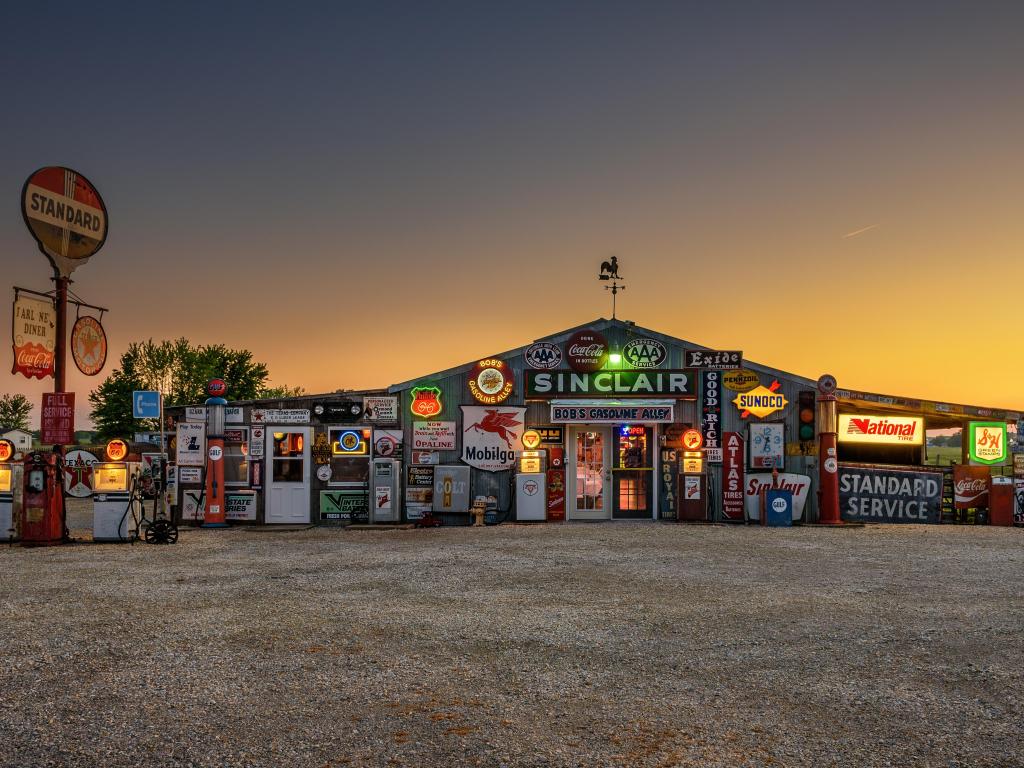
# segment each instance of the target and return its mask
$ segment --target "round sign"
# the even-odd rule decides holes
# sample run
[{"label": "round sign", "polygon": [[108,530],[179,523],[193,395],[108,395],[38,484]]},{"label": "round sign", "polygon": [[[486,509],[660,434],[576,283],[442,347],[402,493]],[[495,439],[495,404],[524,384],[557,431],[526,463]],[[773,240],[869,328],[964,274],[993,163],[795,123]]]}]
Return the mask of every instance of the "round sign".
[{"label": "round sign", "polygon": [[110,461],[122,461],[128,454],[128,444],[122,439],[115,438],[109,441],[106,446],[106,455]]},{"label": "round sign", "polygon": [[398,442],[389,435],[382,435],[375,440],[374,447],[375,456],[388,458],[396,454]]},{"label": "round sign", "polygon": [[824,374],[817,380],[817,388],[820,393],[826,395],[831,395],[837,390],[837,381],[835,377],[829,374]]},{"label": "round sign", "polygon": [[828,473],[832,474],[836,473],[838,467],[837,462],[835,458],[830,457],[825,460],[824,464],[824,468]]},{"label": "round sign", "polygon": [[332,476],[332,469],[330,465],[318,465],[316,472],[318,480],[324,482],[328,482]]},{"label": "round sign", "polygon": [[531,450],[535,450],[541,443],[541,434],[536,430],[525,430],[521,438],[524,448]]},{"label": "round sign", "polygon": [[27,226],[43,252],[64,277],[68,277],[73,271],[101,248],[107,236],[108,218],[105,206],[97,190],[84,176],[69,168],[57,166],[38,169],[25,182],[22,195],[22,213]]},{"label": "round sign", "polygon": [[684,449],[690,451],[695,451],[700,449],[703,445],[704,440],[703,436],[699,430],[692,428],[684,430],[681,441]]},{"label": "round sign", "polygon": [[566,357],[570,368],[579,372],[593,372],[601,369],[607,361],[609,348],[607,340],[601,333],[591,330],[583,330],[572,335],[565,345]]},{"label": "round sign", "polygon": [[649,338],[640,338],[629,341],[622,349],[622,358],[633,368],[645,369],[658,368],[668,357],[668,351],[664,344],[657,340]]},{"label": "round sign", "polygon": [[360,437],[355,431],[344,431],[337,442],[344,451],[349,452],[355,451],[359,447],[360,441]]},{"label": "round sign", "polygon": [[782,498],[775,498],[772,502],[772,507],[773,511],[780,514],[786,511],[787,505],[786,501]]},{"label": "round sign", "polygon": [[71,335],[71,348],[74,361],[79,370],[86,376],[95,376],[104,368],[107,354],[107,341],[104,330],[96,318],[89,316],[84,316],[77,319],[73,327]]},{"label": "round sign", "polygon": [[211,445],[208,450],[208,456],[211,461],[220,461],[223,456],[223,448],[218,445]]},{"label": "round sign", "polygon": [[0,439],[0,462],[7,462],[14,456],[14,446],[13,442],[7,439]]},{"label": "round sign", "polygon": [[64,470],[65,488],[68,495],[79,498],[89,497],[92,493],[92,475],[94,466],[99,462],[94,454],[86,450],[76,449],[67,453],[64,458]]},{"label": "round sign", "polygon": [[562,353],[559,347],[553,344],[546,342],[537,342],[528,347],[524,354],[524,359],[529,366],[538,369],[550,369],[557,368],[562,361]]},{"label": "round sign", "polygon": [[489,405],[503,402],[510,396],[513,390],[513,380],[509,373],[507,363],[501,359],[489,358],[478,362],[469,374],[468,385],[471,394],[478,402]]},{"label": "round sign", "polygon": [[222,397],[226,394],[227,390],[225,382],[219,378],[211,378],[207,384],[207,392],[210,397]]}]

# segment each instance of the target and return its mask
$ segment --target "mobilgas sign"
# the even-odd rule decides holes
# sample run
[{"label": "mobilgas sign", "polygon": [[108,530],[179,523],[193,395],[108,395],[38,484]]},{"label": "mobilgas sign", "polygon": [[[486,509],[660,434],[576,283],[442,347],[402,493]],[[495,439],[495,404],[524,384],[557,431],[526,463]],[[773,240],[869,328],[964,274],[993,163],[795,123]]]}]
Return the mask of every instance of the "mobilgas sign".
[{"label": "mobilgas sign", "polygon": [[942,474],[937,472],[839,466],[839,488],[841,515],[844,520],[871,522],[906,523],[937,523],[941,522]]},{"label": "mobilgas sign", "polygon": [[579,396],[648,397],[652,395],[665,395],[677,398],[695,398],[695,376],[692,370],[670,370],[635,370],[586,372],[580,373],[567,370],[542,371],[534,370],[524,370],[526,398],[549,398],[569,396]]}]

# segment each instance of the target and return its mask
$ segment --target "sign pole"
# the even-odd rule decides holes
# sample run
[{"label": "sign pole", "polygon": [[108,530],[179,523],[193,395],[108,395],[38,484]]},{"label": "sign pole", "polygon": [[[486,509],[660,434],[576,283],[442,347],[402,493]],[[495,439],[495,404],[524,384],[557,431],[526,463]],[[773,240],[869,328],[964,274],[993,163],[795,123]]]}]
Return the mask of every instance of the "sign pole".
[{"label": "sign pole", "polygon": [[54,270],[56,286],[56,336],[54,370],[54,392],[66,392],[66,358],[67,314],[67,302],[69,278],[62,275],[59,269]]}]

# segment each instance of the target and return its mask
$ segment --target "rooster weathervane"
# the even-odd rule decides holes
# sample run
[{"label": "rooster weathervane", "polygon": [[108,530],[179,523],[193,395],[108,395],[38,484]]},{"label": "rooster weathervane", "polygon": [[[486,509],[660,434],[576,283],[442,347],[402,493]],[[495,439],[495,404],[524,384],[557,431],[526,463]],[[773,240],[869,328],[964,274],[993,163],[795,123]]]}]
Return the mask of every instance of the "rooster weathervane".
[{"label": "rooster weathervane", "polygon": [[618,262],[617,257],[613,255],[608,261],[602,262],[598,279],[604,281],[611,281],[611,285],[604,286],[605,290],[611,290],[613,304],[612,319],[616,319],[616,297],[618,292],[626,289],[625,284],[620,284],[623,280],[618,273]]}]

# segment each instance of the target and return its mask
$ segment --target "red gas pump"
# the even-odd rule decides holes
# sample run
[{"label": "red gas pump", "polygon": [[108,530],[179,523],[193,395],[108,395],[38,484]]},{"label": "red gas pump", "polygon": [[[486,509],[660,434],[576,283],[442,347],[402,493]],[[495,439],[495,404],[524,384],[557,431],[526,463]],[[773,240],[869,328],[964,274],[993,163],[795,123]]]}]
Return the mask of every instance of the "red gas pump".
[{"label": "red gas pump", "polygon": [[59,464],[59,457],[52,453],[33,453],[24,460],[23,489],[23,502],[21,510],[21,542],[23,546],[48,546],[62,543],[64,536],[64,514],[62,474]]}]

